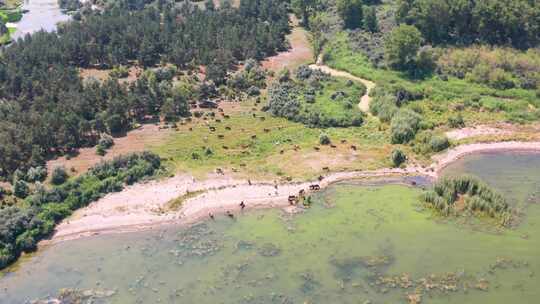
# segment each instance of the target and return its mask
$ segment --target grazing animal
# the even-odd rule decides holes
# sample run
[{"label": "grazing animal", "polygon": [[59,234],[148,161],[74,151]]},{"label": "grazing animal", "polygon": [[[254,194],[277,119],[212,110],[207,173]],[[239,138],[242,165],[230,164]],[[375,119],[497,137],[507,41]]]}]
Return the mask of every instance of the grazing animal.
[{"label": "grazing animal", "polygon": [[320,147],[316,146],[314,148],[315,151],[320,151]]},{"label": "grazing animal", "polygon": [[280,154],[284,154],[284,150],[280,150]]},{"label": "grazing animal", "polygon": [[270,132],[270,129],[265,128],[264,131],[266,133]]},{"label": "grazing animal", "polygon": [[302,188],[299,192],[299,196],[301,197],[304,196],[305,192],[304,188],[303,190]]},{"label": "grazing animal", "polygon": [[260,117],[261,122],[262,121],[265,121],[265,117]]},{"label": "grazing animal", "polygon": [[224,135],[220,134],[218,136],[219,139],[224,139]]},{"label": "grazing animal", "polygon": [[329,167],[323,167],[322,169],[325,171],[329,171],[330,170]]},{"label": "grazing animal", "polygon": [[227,130],[231,130],[231,127],[227,126],[224,128]]},{"label": "grazing animal", "polygon": [[251,138],[251,139],[255,139],[258,137],[256,135],[252,135]]},{"label": "grazing animal", "polygon": [[219,123],[223,122],[219,119],[214,120],[218,123]]},{"label": "grazing animal", "polygon": [[355,151],[357,150],[357,147],[355,145],[351,145],[351,149]]},{"label": "grazing animal", "polygon": [[294,145],[294,150],[296,151],[300,150],[300,146],[298,145]]},{"label": "grazing animal", "polygon": [[240,206],[242,210],[246,207],[246,203],[245,205],[244,201],[240,201],[242,202],[238,205]]},{"label": "grazing animal", "polygon": [[224,115],[225,120],[226,119],[230,119],[230,116],[228,115]]},{"label": "grazing animal", "polygon": [[210,126],[209,129],[211,132],[215,132],[216,130],[216,128],[212,126]]},{"label": "grazing animal", "polygon": [[230,149],[229,148],[228,146],[223,145],[222,148],[226,150]]},{"label": "grazing animal", "polygon": [[318,178],[319,181],[322,181],[324,178],[321,174]]},{"label": "grazing animal", "polygon": [[332,144],[329,146],[332,148],[337,148],[337,146]]},{"label": "grazing animal", "polygon": [[288,198],[288,201],[290,205],[293,205],[297,203],[298,202],[298,198],[296,196],[292,195],[291,194]]},{"label": "grazing animal", "polygon": [[316,191],[320,190],[320,185],[316,184],[313,184],[309,186],[310,190]]},{"label": "grazing animal", "polygon": [[343,139],[341,141],[342,145],[343,144],[347,142],[347,140]]},{"label": "grazing animal", "polygon": [[227,216],[231,218],[234,218],[234,216],[231,212],[227,210],[226,213]]},{"label": "grazing animal", "polygon": [[215,219],[213,213],[210,212],[209,215],[209,216],[213,221]]},{"label": "grazing animal", "polygon": [[216,171],[217,174],[223,175],[224,173],[222,169],[221,168],[217,168]]},{"label": "grazing animal", "polygon": [[191,127],[190,126],[189,131],[193,131],[193,128]]},{"label": "grazing animal", "polygon": [[218,111],[222,113],[225,111],[221,108],[218,108]]}]

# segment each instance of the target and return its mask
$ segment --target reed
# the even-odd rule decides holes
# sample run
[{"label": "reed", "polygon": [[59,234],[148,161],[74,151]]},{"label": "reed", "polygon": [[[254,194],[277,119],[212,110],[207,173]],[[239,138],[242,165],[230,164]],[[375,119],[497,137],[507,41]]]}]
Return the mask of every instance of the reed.
[{"label": "reed", "polygon": [[461,176],[448,178],[449,177],[442,178],[436,182],[430,190],[424,193],[423,197],[423,201],[431,207],[445,216],[456,215],[467,212],[474,214],[478,214],[500,219],[505,226],[510,222],[512,210],[502,195],[476,177],[468,175]]}]

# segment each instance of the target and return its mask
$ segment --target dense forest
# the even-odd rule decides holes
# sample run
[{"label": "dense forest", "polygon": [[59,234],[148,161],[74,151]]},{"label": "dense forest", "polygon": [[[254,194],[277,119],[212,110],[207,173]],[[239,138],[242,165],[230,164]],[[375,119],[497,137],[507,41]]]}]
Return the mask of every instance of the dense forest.
[{"label": "dense forest", "polygon": [[84,10],[80,20],[67,23],[53,33],[39,32],[20,39],[4,50],[0,57],[0,176],[9,177],[18,168],[24,171],[43,164],[46,157],[60,153],[67,153],[81,146],[94,145],[103,133],[116,133],[128,130],[133,123],[146,117],[160,115],[164,103],[178,115],[187,115],[187,97],[172,86],[173,75],[162,77],[164,73],[147,73],[131,84],[122,83],[113,78],[102,83],[82,80],[79,75],[79,68],[111,68],[121,65],[137,64],[143,67],[152,67],[159,64],[173,64],[180,70],[192,70],[206,65],[206,79],[217,85],[225,83],[228,72],[238,62],[250,58],[261,59],[286,47],[285,36],[289,31],[287,8],[283,1],[243,0],[239,8],[229,7],[201,9],[188,3],[175,6],[171,4],[145,6],[145,2],[120,1],[110,8],[102,11]]}]

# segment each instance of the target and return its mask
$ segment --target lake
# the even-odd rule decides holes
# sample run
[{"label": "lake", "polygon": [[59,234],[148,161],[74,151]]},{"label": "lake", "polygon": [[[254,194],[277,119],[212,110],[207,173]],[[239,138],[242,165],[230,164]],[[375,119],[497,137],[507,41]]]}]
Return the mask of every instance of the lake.
[{"label": "lake", "polygon": [[24,14],[20,22],[17,23],[17,28],[16,32],[12,34],[12,38],[15,40],[42,29],[46,31],[52,31],[56,29],[57,23],[67,21],[71,17],[61,12],[57,0],[25,0],[21,9],[28,10],[28,12]]}]

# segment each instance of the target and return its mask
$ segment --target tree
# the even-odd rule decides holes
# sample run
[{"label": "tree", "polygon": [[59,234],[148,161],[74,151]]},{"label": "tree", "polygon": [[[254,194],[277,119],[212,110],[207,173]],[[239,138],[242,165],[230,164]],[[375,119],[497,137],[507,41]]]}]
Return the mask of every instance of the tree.
[{"label": "tree", "polygon": [[24,199],[25,198],[29,195],[29,187],[27,183],[23,180],[16,180],[13,187],[13,192],[16,197]]},{"label": "tree", "polygon": [[423,40],[420,32],[416,27],[402,24],[392,30],[385,42],[385,58],[388,66],[400,70],[406,70],[414,68],[417,54]]},{"label": "tree", "polygon": [[338,12],[340,16],[344,22],[344,27],[347,29],[356,29],[361,27],[362,25],[363,14],[362,9],[362,0],[338,0],[337,5]]},{"label": "tree", "polygon": [[212,11],[216,10],[214,9],[216,8],[213,0],[206,0],[205,2],[205,6],[206,10]]},{"label": "tree", "polygon": [[379,26],[377,17],[376,12],[376,8],[373,6],[364,6],[363,11],[364,18],[363,23],[364,29],[371,32],[378,32],[379,30]]},{"label": "tree", "polygon": [[316,5],[318,1],[316,0],[292,0],[291,3],[292,8],[296,15],[302,18],[302,24],[307,28],[309,28],[309,13],[312,8]]},{"label": "tree", "polygon": [[52,184],[57,185],[63,184],[67,179],[68,177],[68,175],[64,167],[55,167],[53,171],[51,176],[51,180]]}]

